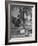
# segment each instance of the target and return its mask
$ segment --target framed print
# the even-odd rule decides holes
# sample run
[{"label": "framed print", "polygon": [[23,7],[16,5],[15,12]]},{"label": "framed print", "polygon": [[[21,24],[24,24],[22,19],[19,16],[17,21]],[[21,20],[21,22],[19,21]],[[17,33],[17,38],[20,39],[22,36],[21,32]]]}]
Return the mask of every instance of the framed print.
[{"label": "framed print", "polygon": [[14,44],[25,43],[33,43],[37,42],[37,3],[35,2],[28,2],[14,1],[10,1],[6,2],[6,30],[5,43],[6,45],[10,44]]}]

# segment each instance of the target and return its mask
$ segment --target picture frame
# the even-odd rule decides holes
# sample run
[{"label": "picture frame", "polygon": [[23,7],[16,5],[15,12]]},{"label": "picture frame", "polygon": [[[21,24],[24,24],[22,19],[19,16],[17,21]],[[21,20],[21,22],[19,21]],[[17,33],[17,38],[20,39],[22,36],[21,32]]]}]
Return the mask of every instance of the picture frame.
[{"label": "picture frame", "polygon": [[5,45],[16,44],[30,43],[36,43],[37,41],[37,3],[35,2],[30,2],[16,1],[6,1],[5,4],[6,18],[6,26],[5,39]]}]

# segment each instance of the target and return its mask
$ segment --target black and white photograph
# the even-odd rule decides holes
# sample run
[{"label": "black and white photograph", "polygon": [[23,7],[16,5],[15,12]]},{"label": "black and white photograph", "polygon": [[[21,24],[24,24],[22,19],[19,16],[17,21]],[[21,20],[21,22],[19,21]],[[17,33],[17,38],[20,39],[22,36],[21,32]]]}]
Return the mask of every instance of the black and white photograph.
[{"label": "black and white photograph", "polygon": [[[37,29],[36,28],[37,28],[36,23],[37,23],[36,21],[38,21],[36,20],[36,16],[37,16],[36,10],[37,11],[37,8],[36,8],[37,3],[29,3],[27,2],[26,4],[25,2],[11,2],[11,3],[8,3],[7,11],[9,12],[7,14],[6,16],[8,16],[7,19],[9,21],[7,22],[8,26],[6,25],[7,26],[7,30],[6,31],[8,32],[8,36],[6,35],[8,40],[8,43],[21,43],[21,42],[25,42],[25,43],[27,42],[28,43],[28,42],[30,43],[31,42],[33,41],[33,42],[35,41],[36,42],[36,32],[37,32]],[[29,41],[31,41],[29,42]],[[8,31],[7,30],[8,30]]]},{"label": "black and white photograph", "polygon": [[[10,31],[11,29],[10,33],[10,35],[11,33],[10,38],[14,38],[23,37],[31,37],[32,35],[32,7],[30,6],[31,7],[27,6],[23,7],[24,6],[19,7],[21,6],[14,6],[14,8],[12,4],[10,7],[12,7],[10,9],[11,11],[10,16],[11,14],[10,19]],[[28,8],[27,9],[27,7],[28,7]]]}]

